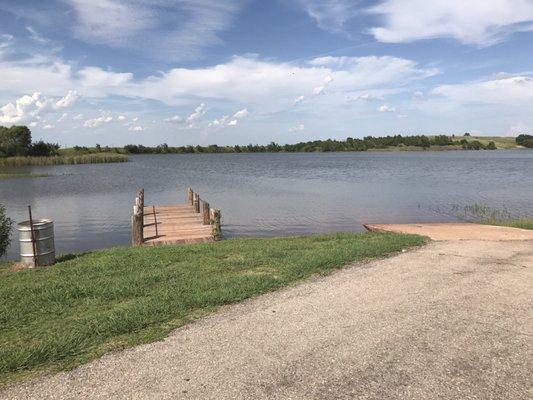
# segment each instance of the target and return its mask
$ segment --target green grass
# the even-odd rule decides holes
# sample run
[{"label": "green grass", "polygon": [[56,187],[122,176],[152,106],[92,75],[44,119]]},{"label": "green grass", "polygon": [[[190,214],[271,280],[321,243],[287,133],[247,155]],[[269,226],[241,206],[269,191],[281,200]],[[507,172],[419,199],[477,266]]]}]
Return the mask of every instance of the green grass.
[{"label": "green grass", "polygon": [[0,180],[6,179],[17,178],[27,178],[32,177],[36,178],[37,177],[46,177],[50,176],[49,174],[33,173],[29,172],[17,173],[4,173],[0,172]]},{"label": "green grass", "polygon": [[505,220],[482,220],[481,222],[485,224],[492,225],[505,226],[517,228],[533,230],[533,217],[521,217],[521,218]]},{"label": "green grass", "polygon": [[237,302],[258,294],[271,291],[317,274],[326,274],[351,262],[383,257],[410,247],[425,244],[425,239],[418,236],[387,233],[341,233],[296,237],[259,239],[253,238],[232,239],[208,244],[144,248],[115,248],[64,258],[53,267],[35,270],[13,271],[9,268],[0,268],[0,385],[41,373],[68,369],[111,351],[161,339],[171,330],[200,317],[222,305]]},{"label": "green grass", "polygon": [[461,208],[456,207],[455,212],[458,217],[466,220],[489,225],[505,226],[526,229],[533,229],[533,217],[527,216],[516,217],[506,209],[500,209],[491,207],[483,204],[475,203],[476,204],[466,206]]},{"label": "green grass", "polygon": [[115,153],[108,153],[99,153],[79,155],[63,155],[47,157],[14,157],[0,158],[0,167],[36,166],[56,165],[73,164],[82,164],[105,163],[124,162],[128,161],[128,157],[126,155]]},{"label": "green grass", "polygon": [[[484,145],[488,145],[492,140],[498,149],[516,149],[521,147],[516,144],[515,137],[501,137],[495,136],[491,137],[487,136],[473,136],[469,137],[464,137],[469,141],[477,140]],[[456,137],[455,140],[459,139],[459,140],[463,137]]]}]

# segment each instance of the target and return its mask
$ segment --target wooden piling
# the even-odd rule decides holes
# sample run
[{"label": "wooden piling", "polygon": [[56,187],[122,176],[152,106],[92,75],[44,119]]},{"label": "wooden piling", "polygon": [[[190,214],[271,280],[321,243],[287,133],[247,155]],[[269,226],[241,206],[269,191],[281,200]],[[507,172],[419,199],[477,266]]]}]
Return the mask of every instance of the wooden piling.
[{"label": "wooden piling", "polygon": [[144,239],[143,235],[144,219],[144,189],[140,189],[137,195],[135,200],[135,204],[133,208],[132,223],[132,246],[141,246]]},{"label": "wooden piling", "polygon": [[220,240],[221,236],[221,210],[219,209],[213,209],[212,212],[212,232],[214,240]]},{"label": "wooden piling", "polygon": [[195,212],[198,213],[200,213],[200,199],[199,194],[195,193],[194,196],[193,204]]},{"label": "wooden piling", "polygon": [[209,225],[210,223],[210,206],[208,202],[203,201],[203,210],[202,208],[203,216],[203,224],[205,225]]},{"label": "wooden piling", "polygon": [[188,203],[191,205],[193,205],[194,201],[194,193],[191,187],[189,187],[188,190]]}]

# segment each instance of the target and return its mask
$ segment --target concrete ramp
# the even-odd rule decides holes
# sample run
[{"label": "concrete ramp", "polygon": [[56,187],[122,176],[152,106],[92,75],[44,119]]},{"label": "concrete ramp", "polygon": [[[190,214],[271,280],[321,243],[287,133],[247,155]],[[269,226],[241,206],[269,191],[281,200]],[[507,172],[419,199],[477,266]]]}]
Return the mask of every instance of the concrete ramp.
[{"label": "concrete ramp", "polygon": [[370,231],[381,231],[422,235],[436,241],[463,240],[503,241],[533,240],[533,230],[529,230],[516,228],[470,223],[422,223],[418,224],[365,224],[364,227]]}]

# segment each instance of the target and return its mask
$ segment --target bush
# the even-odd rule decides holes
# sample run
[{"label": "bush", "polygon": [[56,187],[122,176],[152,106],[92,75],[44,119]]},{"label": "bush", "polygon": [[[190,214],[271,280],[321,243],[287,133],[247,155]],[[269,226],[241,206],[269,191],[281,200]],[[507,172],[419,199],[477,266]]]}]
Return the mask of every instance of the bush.
[{"label": "bush", "polygon": [[30,157],[31,156],[48,157],[58,155],[58,151],[60,147],[59,144],[47,143],[41,140],[31,145],[29,152]]},{"label": "bush", "polygon": [[489,150],[496,150],[497,148],[495,144],[495,142],[491,141],[490,141],[487,146],[486,149]]},{"label": "bush", "polygon": [[5,212],[5,208],[0,204],[0,257],[5,254],[10,244],[10,236],[13,224],[13,222],[10,218],[6,216]]},{"label": "bush", "polygon": [[521,134],[515,138],[517,144],[528,148],[533,148],[533,135]]}]

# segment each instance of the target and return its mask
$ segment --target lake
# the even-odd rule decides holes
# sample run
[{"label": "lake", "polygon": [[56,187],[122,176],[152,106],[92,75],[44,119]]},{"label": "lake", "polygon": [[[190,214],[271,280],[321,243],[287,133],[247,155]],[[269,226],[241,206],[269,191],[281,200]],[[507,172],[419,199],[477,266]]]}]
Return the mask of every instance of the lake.
[{"label": "lake", "polygon": [[[35,218],[52,218],[55,222],[56,249],[58,253],[77,252],[97,248],[130,244],[130,217],[136,190],[145,187],[146,204],[185,203],[187,186],[191,186],[214,207],[222,208],[223,232],[226,237],[241,236],[270,236],[332,231],[361,231],[363,222],[385,223],[453,221],[458,219],[458,210],[477,203],[508,210],[513,215],[533,215],[533,150],[502,151],[389,152],[331,153],[289,153],[148,155],[131,156],[129,163],[37,167],[29,167],[17,170],[53,175],[45,178],[21,178],[0,180],[0,202],[6,206],[8,215],[18,222],[27,219],[27,205],[31,203]],[[18,258],[18,234],[16,231],[7,258]]]}]

